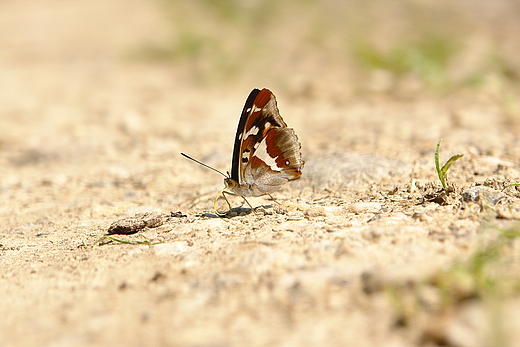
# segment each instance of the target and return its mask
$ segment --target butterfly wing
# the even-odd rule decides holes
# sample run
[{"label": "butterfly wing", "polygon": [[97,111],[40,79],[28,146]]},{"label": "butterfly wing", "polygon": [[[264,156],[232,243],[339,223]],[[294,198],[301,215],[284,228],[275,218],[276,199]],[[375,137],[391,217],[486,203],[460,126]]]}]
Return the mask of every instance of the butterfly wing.
[{"label": "butterfly wing", "polygon": [[233,152],[231,171],[231,179],[238,183],[239,181],[239,168],[241,153],[241,144],[244,133],[246,122],[250,116],[253,112],[253,107],[255,100],[257,96],[261,91],[257,89],[253,89],[249,95],[246,101],[242,111],[237,130],[234,143]]},{"label": "butterfly wing", "polygon": [[233,155],[231,179],[239,183],[234,191],[238,194],[245,196],[260,196],[275,190],[288,181],[297,179],[301,176],[301,172],[304,162],[301,157],[300,148],[301,146],[293,129],[289,128],[280,115],[277,106],[276,99],[273,93],[266,89],[260,90],[254,89],[250,94],[243,109],[236,135]]}]

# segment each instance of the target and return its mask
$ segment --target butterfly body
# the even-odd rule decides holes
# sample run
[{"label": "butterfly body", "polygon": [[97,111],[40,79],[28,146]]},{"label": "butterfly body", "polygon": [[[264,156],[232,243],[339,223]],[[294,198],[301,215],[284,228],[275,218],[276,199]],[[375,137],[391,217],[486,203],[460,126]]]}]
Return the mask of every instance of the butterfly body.
[{"label": "butterfly body", "polygon": [[301,175],[301,170],[304,164],[300,151],[301,146],[293,129],[288,127],[280,115],[274,94],[267,89],[254,89],[250,94],[244,106],[239,122],[235,139],[232,162],[231,175],[224,180],[226,187],[234,194],[245,197],[254,196],[259,196],[271,193],[287,182],[298,179]]}]

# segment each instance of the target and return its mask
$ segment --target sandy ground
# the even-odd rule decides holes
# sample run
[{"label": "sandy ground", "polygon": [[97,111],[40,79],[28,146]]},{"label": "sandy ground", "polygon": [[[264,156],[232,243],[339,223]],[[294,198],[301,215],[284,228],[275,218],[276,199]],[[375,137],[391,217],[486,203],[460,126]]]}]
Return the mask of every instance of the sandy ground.
[{"label": "sandy ground", "polygon": [[[499,87],[440,95],[406,87],[403,93],[352,92],[353,79],[329,87],[319,78],[311,92],[296,79],[264,76],[232,84],[195,82],[180,64],[133,60],[128,53],[145,43],[168,40],[167,24],[158,5],[152,2],[56,1],[41,2],[27,0],[0,4],[0,217],[0,347],[17,346],[503,346],[520,344],[518,241],[501,233],[518,230],[520,191],[506,184],[520,182],[518,89],[511,89],[512,101],[506,105]],[[236,207],[228,218],[219,218],[212,213],[213,200],[223,186],[222,177],[181,157],[183,151],[224,172],[229,169],[235,127],[246,96],[254,87],[269,87],[277,96],[281,115],[300,137],[305,164],[302,178],[273,193],[280,205],[263,197],[249,199],[254,206],[263,206],[252,214],[238,198],[230,200]],[[127,218],[139,218],[145,213],[154,213],[157,223],[116,238],[142,244],[101,240],[113,222]],[[448,172],[454,191],[442,197],[433,162],[435,144],[442,138],[441,163],[454,154],[465,154]],[[463,197],[462,192],[485,183],[491,190]],[[494,257],[483,271],[476,265],[482,252]],[[316,66],[318,76],[326,67]]]}]

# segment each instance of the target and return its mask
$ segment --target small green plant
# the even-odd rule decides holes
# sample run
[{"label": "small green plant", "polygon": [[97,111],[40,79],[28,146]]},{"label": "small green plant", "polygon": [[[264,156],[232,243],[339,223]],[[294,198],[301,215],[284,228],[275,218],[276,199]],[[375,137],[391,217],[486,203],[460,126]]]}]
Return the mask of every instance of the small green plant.
[{"label": "small green plant", "polygon": [[496,228],[498,235],[491,241],[485,242],[479,247],[474,250],[470,257],[463,261],[456,262],[452,267],[436,277],[435,283],[442,292],[445,304],[453,305],[465,297],[473,297],[487,300],[504,299],[509,295],[516,296],[519,289],[518,284],[520,280],[515,260],[514,242],[520,238],[520,233],[518,225],[506,229]]},{"label": "small green plant", "polygon": [[440,181],[444,190],[448,189],[447,180],[447,174],[450,167],[455,161],[463,157],[463,155],[455,155],[450,158],[442,167],[441,169],[440,165],[439,160],[440,145],[443,140],[442,139],[437,143],[435,153],[435,164],[437,173]]}]

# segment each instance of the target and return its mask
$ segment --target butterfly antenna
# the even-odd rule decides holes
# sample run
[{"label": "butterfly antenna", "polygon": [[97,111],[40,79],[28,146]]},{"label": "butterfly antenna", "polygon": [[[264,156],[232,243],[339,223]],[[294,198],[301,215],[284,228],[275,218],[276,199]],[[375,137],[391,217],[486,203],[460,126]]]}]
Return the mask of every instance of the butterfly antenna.
[{"label": "butterfly antenna", "polygon": [[191,157],[184,153],[182,153],[180,154],[187,158],[199,164],[216,172],[217,172],[227,178],[229,177],[225,175],[225,174],[218,170],[212,167],[197,160]]}]

